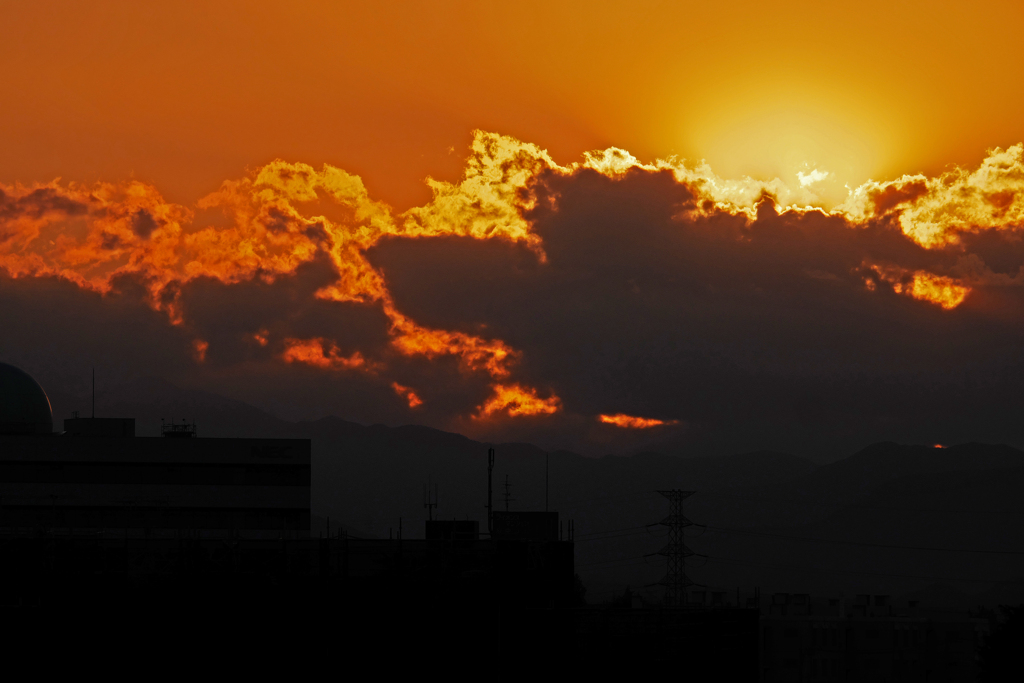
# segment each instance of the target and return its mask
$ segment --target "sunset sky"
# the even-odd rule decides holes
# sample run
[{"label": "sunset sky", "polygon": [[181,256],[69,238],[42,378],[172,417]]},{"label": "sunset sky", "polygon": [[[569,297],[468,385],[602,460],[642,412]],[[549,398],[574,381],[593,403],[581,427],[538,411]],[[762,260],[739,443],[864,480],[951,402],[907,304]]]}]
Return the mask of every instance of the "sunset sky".
[{"label": "sunset sky", "polygon": [[72,369],[93,364],[119,379],[153,375],[244,400],[292,420],[333,414],[364,423],[420,423],[488,439],[519,439],[592,453],[647,448],[706,453],[762,448],[842,451],[879,439],[933,443],[963,440],[1023,442],[1020,351],[1024,336],[1024,50],[1020,49],[1024,7],[1020,2],[718,2],[549,2],[531,3],[2,2],[0,52],[5,82],[0,129],[0,360],[24,367],[49,385],[77,391]]}]

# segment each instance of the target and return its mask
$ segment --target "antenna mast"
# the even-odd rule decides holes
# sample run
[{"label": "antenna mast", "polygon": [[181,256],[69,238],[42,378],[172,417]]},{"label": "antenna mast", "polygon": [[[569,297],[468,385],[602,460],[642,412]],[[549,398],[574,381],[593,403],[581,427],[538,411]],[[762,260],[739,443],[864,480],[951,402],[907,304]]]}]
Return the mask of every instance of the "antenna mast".
[{"label": "antenna mast", "polygon": [[509,475],[507,474],[504,486],[505,488],[504,496],[505,510],[507,513],[509,510],[509,505],[510,501],[515,501],[510,496],[510,488]]},{"label": "antenna mast", "polygon": [[546,513],[549,509],[549,453],[545,451],[545,511]]},{"label": "antenna mast", "polygon": [[492,533],[492,489],[493,471],[495,455],[495,450],[492,448],[488,448],[488,481],[487,516],[487,525],[488,533]]},{"label": "antenna mast", "polygon": [[433,497],[431,500],[430,484],[428,479],[428,483],[424,486],[424,502],[423,506],[428,509],[428,519],[432,521],[433,519],[432,515],[433,509],[437,507],[437,484],[434,484]]}]

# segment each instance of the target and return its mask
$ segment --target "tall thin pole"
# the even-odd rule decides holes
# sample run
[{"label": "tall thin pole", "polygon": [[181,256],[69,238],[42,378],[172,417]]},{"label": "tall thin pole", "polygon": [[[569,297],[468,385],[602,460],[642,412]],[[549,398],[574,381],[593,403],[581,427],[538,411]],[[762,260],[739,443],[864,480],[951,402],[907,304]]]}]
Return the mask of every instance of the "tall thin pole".
[{"label": "tall thin pole", "polygon": [[545,512],[549,511],[549,454],[547,451],[545,454]]},{"label": "tall thin pole", "polygon": [[495,455],[495,450],[491,447],[488,451],[488,483],[487,518],[487,525],[488,533],[492,533],[492,502],[493,504],[492,490],[493,470]]},{"label": "tall thin pole", "polygon": [[437,484],[434,484],[433,496],[431,496],[430,483],[428,478],[428,482],[424,487],[424,507],[428,509],[428,519],[432,521],[433,520],[432,513],[433,509],[437,507]]}]

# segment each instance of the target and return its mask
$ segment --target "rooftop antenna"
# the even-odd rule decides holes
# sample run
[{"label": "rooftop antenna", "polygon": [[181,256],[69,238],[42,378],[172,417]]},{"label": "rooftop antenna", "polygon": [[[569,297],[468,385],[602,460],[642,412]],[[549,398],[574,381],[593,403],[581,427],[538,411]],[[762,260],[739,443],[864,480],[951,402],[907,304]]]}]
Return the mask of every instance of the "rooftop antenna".
[{"label": "rooftop antenna", "polygon": [[505,505],[505,511],[508,512],[509,510],[509,505],[510,501],[515,501],[510,496],[510,489],[509,474],[506,475],[504,499]]},{"label": "rooftop antenna", "polygon": [[431,495],[429,479],[424,488],[424,507],[428,509],[428,519],[432,521],[433,519],[432,515],[433,509],[437,507],[437,484],[434,484],[433,497],[431,500]]},{"label": "rooftop antenna", "polygon": [[93,366],[92,371],[92,418],[95,419],[95,369]]},{"label": "rooftop antenna", "polygon": [[549,453],[545,451],[545,512],[547,512],[549,508]]},{"label": "rooftop antenna", "polygon": [[495,455],[495,450],[491,447],[488,451],[488,493],[487,508],[488,512],[487,519],[487,525],[488,533],[492,533],[492,489],[493,471]]}]

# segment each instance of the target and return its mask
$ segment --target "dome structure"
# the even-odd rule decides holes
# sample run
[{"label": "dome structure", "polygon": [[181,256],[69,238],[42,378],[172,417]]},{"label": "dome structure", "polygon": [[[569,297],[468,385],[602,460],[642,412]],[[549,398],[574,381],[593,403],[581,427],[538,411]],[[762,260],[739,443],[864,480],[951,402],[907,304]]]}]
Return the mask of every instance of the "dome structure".
[{"label": "dome structure", "polygon": [[52,409],[48,397],[40,385],[29,375],[20,369],[11,365],[0,363],[0,435],[48,435],[53,433]]}]

